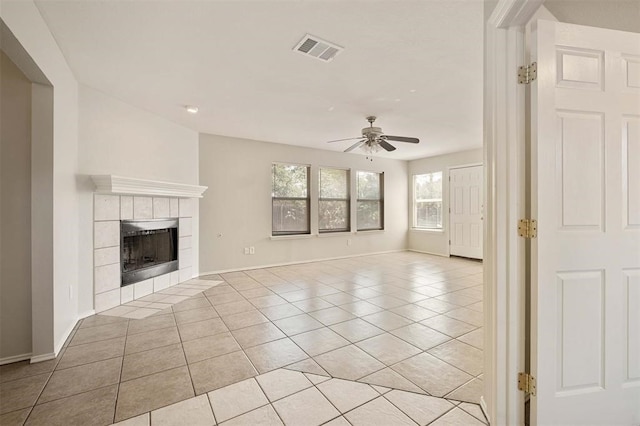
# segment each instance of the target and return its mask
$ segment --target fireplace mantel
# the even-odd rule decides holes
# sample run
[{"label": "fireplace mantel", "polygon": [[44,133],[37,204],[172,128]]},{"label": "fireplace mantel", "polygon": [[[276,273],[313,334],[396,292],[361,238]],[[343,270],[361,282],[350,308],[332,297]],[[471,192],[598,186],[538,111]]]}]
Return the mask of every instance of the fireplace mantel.
[{"label": "fireplace mantel", "polygon": [[126,177],[111,175],[92,175],[91,177],[96,187],[95,192],[103,194],[134,195],[161,196],[166,197],[189,198],[202,198],[204,193],[209,187],[178,183],[148,180]]}]

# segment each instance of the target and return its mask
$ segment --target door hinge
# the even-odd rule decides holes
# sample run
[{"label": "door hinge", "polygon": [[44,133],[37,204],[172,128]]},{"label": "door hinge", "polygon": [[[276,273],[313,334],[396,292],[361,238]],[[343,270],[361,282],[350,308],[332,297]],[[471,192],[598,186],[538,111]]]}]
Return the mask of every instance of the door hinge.
[{"label": "door hinge", "polygon": [[519,236],[530,239],[537,237],[537,221],[532,219],[522,219],[519,221],[518,232]]},{"label": "door hinge", "polygon": [[519,67],[518,72],[518,84],[528,84],[537,79],[537,63],[535,62],[530,65]]},{"label": "door hinge", "polygon": [[523,391],[530,394],[535,397],[536,393],[536,379],[528,373],[520,372],[518,375],[518,390]]}]

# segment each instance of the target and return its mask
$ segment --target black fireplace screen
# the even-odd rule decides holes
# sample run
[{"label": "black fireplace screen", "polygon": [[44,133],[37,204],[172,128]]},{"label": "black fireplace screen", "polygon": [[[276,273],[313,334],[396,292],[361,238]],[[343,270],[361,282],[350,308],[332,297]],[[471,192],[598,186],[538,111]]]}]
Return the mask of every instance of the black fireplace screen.
[{"label": "black fireplace screen", "polygon": [[122,286],[137,282],[173,271],[178,270],[178,222],[176,218],[169,220],[139,221],[121,221],[121,254]]}]

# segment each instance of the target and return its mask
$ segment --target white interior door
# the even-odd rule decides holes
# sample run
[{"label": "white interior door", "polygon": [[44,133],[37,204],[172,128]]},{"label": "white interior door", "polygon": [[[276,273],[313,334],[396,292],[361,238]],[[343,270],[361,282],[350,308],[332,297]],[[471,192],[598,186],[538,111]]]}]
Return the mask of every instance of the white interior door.
[{"label": "white interior door", "polygon": [[483,196],[483,165],[449,169],[450,205],[450,216],[449,220],[450,238],[450,254],[465,257],[479,259],[483,259],[483,228],[482,224]]},{"label": "white interior door", "polygon": [[532,217],[538,221],[538,237],[532,240],[531,369],[537,383],[537,396],[532,398],[531,420],[534,425],[567,424],[640,425],[640,34],[628,33],[540,20],[532,39],[533,61],[537,62],[537,79],[532,84]]}]

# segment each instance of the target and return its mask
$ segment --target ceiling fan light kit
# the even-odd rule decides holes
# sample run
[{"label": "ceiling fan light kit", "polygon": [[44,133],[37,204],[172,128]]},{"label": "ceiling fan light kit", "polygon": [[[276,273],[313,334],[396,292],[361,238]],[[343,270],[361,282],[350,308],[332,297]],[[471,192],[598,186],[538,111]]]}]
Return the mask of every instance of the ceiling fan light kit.
[{"label": "ceiling fan light kit", "polygon": [[374,154],[381,151],[382,148],[381,148],[379,144],[373,144],[365,143],[363,147],[362,146],[363,151],[367,154]]},{"label": "ceiling fan light kit", "polygon": [[375,116],[365,117],[371,126],[361,129],[362,137],[350,138],[328,141],[328,143],[333,143],[358,139],[360,140],[343,151],[349,152],[361,147],[366,154],[371,155],[377,153],[383,150],[390,152],[396,150],[395,146],[391,145],[388,141],[411,143],[420,143],[418,138],[398,136],[385,135],[380,127],[374,127],[373,124],[376,120]]}]

